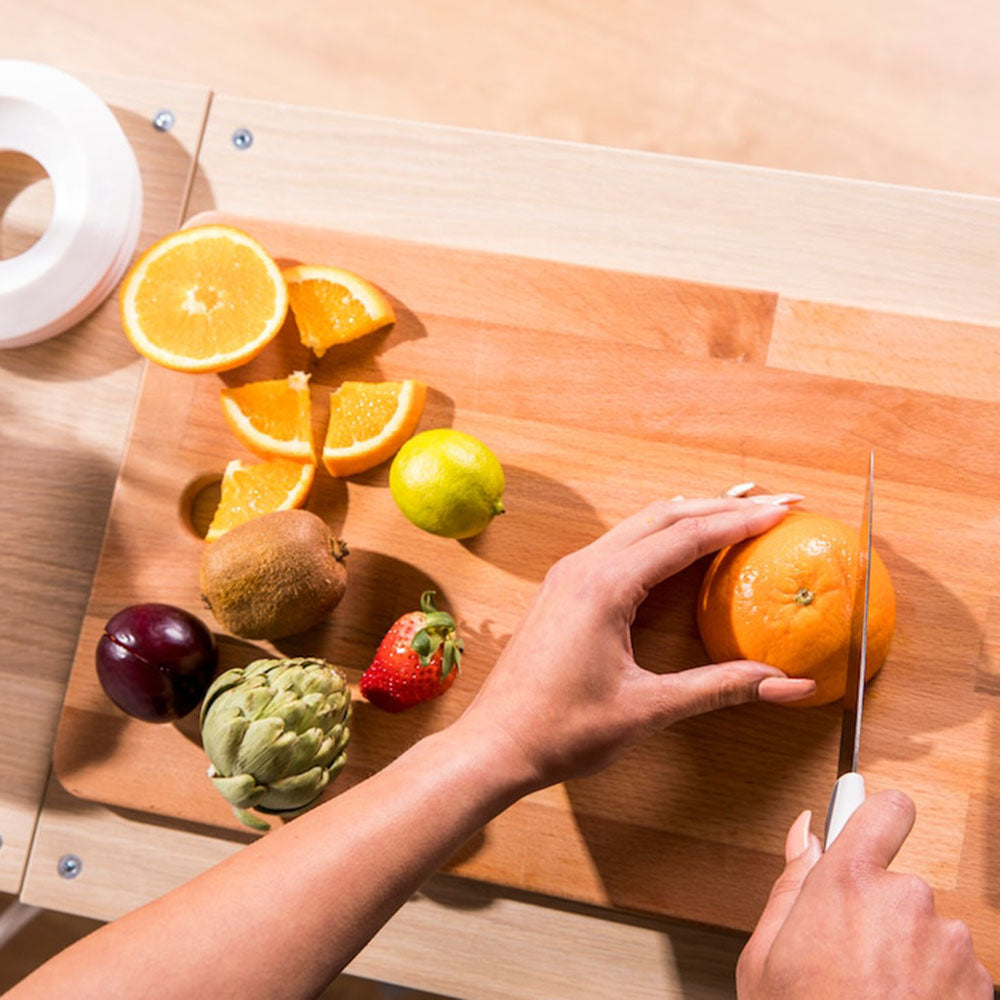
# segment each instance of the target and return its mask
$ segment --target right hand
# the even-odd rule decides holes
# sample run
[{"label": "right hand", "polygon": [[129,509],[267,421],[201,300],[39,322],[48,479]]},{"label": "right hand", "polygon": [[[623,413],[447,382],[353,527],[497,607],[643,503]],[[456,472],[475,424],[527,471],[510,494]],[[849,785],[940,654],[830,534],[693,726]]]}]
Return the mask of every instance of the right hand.
[{"label": "right hand", "polygon": [[993,1000],[992,979],[974,954],[970,932],[963,921],[943,918],[935,909],[932,889],[919,877],[886,871],[911,830],[915,815],[913,802],[902,793],[886,791],[872,796],[856,811],[830,849],[823,855],[818,839],[809,832],[809,814],[802,814],[791,828],[786,844],[786,868],[775,884],[764,911],[737,965],[737,987],[739,1000],[880,1000],[905,996],[909,1000]]},{"label": "right hand", "polygon": [[[650,734],[688,716],[754,700],[782,702],[804,698],[816,690],[812,679],[788,678],[778,669],[759,662],[737,661],[663,673],[645,669],[633,657],[630,628],[638,608],[652,587],[704,556],[775,526],[788,512],[783,502],[760,503],[743,499],[717,498],[656,502],[616,525],[589,545],[561,559],[549,571],[521,623],[465,715],[457,722],[469,740],[488,741],[490,757],[503,760],[503,771],[525,791],[597,771]],[[491,745],[494,738],[502,742],[499,751]]]}]

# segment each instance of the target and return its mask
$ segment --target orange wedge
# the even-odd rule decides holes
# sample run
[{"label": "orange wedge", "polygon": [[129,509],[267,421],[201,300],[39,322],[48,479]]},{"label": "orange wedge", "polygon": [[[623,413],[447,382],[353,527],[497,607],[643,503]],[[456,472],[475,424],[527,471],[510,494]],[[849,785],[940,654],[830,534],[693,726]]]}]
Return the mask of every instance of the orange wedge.
[{"label": "orange wedge", "polygon": [[322,456],[324,464],[332,476],[348,476],[370,469],[391,457],[415,430],[423,410],[427,387],[416,379],[401,382],[345,382],[331,394],[329,423]]},{"label": "orange wedge", "polygon": [[288,309],[287,289],[280,270],[261,245],[246,233],[228,226],[206,225],[178,231],[159,240],[140,257],[124,280],[120,293],[121,318],[124,332],[139,353],[168,368],[189,372],[216,372],[236,367],[254,358],[280,330]]},{"label": "orange wedge", "polygon": [[294,372],[284,379],[258,381],[235,387],[225,387],[220,390],[221,403],[224,416],[234,434],[248,449],[265,458],[285,458],[316,463],[312,440],[311,406],[308,385],[309,375],[302,372]]},{"label": "orange wedge", "polygon": [[206,541],[213,541],[237,525],[263,514],[302,506],[312,485],[315,469],[315,465],[283,459],[278,459],[256,464],[246,464],[239,460],[228,463],[222,482],[220,502],[206,535]]},{"label": "orange wedge", "polygon": [[320,357],[332,346],[356,339],[394,322],[395,316],[391,305],[380,290],[360,276],[340,268],[303,264],[286,269],[283,273],[288,290],[290,303],[302,343]]}]

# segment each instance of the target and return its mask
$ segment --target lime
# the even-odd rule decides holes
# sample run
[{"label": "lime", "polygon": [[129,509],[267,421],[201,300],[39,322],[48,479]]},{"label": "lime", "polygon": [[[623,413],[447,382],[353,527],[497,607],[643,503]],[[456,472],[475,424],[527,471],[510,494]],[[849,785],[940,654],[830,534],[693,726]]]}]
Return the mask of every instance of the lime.
[{"label": "lime", "polygon": [[495,455],[486,445],[471,435],[448,428],[440,428],[422,432],[409,439],[396,454],[390,470],[390,486],[393,498],[402,512],[413,524],[431,533],[451,538],[467,538],[482,532],[496,515],[505,511],[502,500],[505,484],[503,469]]}]

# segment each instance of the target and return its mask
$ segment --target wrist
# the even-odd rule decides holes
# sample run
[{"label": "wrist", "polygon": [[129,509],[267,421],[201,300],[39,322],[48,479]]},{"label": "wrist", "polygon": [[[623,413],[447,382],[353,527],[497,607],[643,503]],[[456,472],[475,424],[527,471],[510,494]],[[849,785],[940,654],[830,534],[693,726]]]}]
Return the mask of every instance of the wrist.
[{"label": "wrist", "polygon": [[450,746],[454,755],[462,758],[475,773],[479,782],[496,799],[505,801],[503,808],[524,796],[543,787],[547,784],[529,759],[522,744],[503,726],[490,719],[485,719],[476,713],[467,711],[463,716],[435,735],[442,743]]}]

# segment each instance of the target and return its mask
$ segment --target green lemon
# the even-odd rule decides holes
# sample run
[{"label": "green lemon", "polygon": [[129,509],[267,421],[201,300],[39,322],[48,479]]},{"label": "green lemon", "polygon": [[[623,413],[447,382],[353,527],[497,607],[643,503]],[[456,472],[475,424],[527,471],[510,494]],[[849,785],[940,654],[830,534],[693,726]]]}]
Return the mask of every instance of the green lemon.
[{"label": "green lemon", "polygon": [[447,428],[440,428],[422,432],[409,439],[396,454],[390,469],[390,487],[393,498],[404,515],[417,526],[431,533],[451,538],[467,538],[478,534],[488,526],[494,516],[504,512],[503,498],[505,479],[500,462],[488,447],[471,435]]}]

